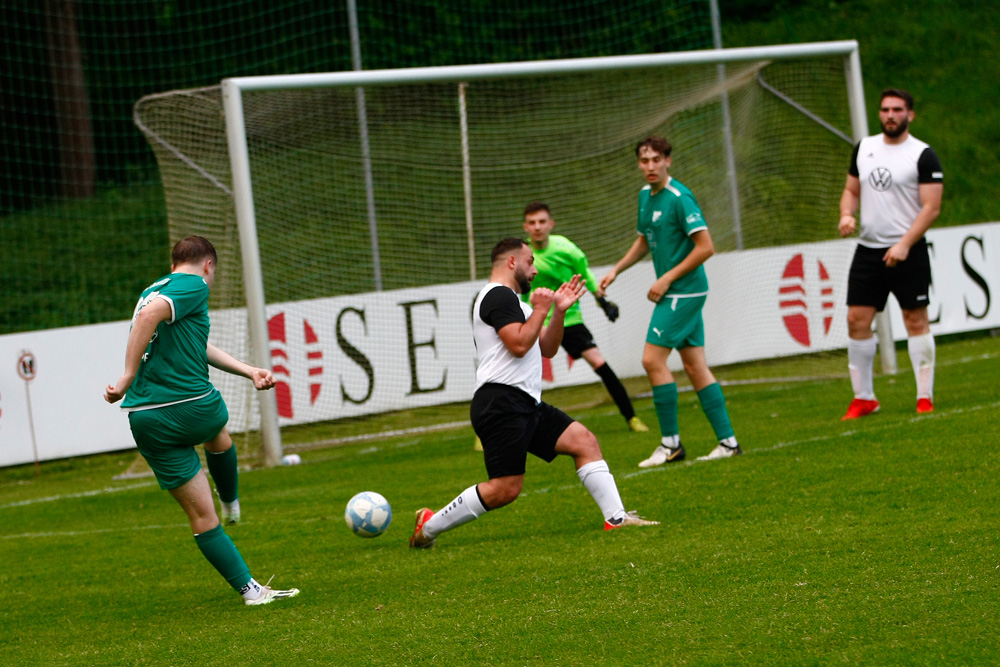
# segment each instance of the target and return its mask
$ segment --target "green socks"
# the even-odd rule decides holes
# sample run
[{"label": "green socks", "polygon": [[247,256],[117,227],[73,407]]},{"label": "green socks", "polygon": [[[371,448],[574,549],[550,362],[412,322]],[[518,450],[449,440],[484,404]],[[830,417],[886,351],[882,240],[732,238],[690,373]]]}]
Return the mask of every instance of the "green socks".
[{"label": "green socks", "polygon": [[[720,385],[716,382],[697,392],[702,408],[708,419],[718,440],[721,441],[734,436],[734,432],[729,417],[724,396]],[[654,389],[654,403],[655,401],[655,387]]]},{"label": "green socks", "polygon": [[220,499],[223,503],[231,503],[237,499],[239,486],[237,456],[235,446],[231,445],[229,449],[221,453],[214,453],[206,450],[206,462]]},{"label": "green socks", "polygon": [[204,533],[193,535],[199,548],[205,557],[229,583],[237,592],[241,591],[251,579],[249,568],[232,541],[220,525]]},{"label": "green socks", "polygon": [[652,387],[654,407],[660,426],[661,436],[667,437],[679,434],[678,417],[678,393],[676,383],[670,383]]}]

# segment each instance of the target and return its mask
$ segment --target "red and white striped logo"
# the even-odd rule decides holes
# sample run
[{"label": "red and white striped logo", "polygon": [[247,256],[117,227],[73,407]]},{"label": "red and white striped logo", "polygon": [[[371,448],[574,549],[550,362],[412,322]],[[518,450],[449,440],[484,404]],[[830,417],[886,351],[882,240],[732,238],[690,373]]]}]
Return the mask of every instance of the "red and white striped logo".
[{"label": "red and white striped logo", "polygon": [[289,349],[298,349],[301,345],[293,345],[289,339],[289,324],[285,313],[281,312],[269,319],[268,324],[269,339],[271,343],[272,370],[277,379],[275,389],[279,416],[289,418],[294,417],[293,397],[291,381],[293,368],[298,372],[305,370],[309,379],[309,406],[313,405],[319,397],[321,390],[321,384],[323,352],[314,329],[306,319],[301,319],[301,328],[302,338],[293,342],[304,343],[305,354],[303,359],[300,352],[294,356],[289,354]]},{"label": "red and white striped logo", "polygon": [[[829,334],[833,318],[834,303],[832,282],[829,273],[821,260],[816,259],[814,264],[806,261],[801,253],[795,255],[785,266],[779,289],[780,298],[779,305],[785,327],[792,338],[804,347],[811,347],[814,340],[813,329],[821,325],[822,336]],[[809,318],[811,302],[814,314],[818,305],[820,318]],[[814,298],[819,295],[818,303]]]}]

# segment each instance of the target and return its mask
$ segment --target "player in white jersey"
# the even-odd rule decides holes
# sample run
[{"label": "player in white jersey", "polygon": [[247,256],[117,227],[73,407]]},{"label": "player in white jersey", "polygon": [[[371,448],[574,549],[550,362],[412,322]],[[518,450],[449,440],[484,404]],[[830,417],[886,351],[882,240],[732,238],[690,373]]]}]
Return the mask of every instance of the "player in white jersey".
[{"label": "player in white jersey", "polygon": [[943,172],[937,156],[930,146],[910,135],[908,126],[914,119],[913,98],[906,90],[886,89],[881,93],[879,115],[882,133],[862,140],[855,148],[840,205],[839,233],[846,238],[856,230],[855,210],[861,205],[859,244],[852,262],[848,283],[848,358],[854,398],[842,420],[856,419],[878,411],[879,405],[874,393],[873,368],[877,346],[871,327],[876,313],[883,310],[889,293],[893,293],[899,303],[908,335],[908,350],[916,380],[918,413],[933,412],[935,345],[930,329],[927,308],[931,276],[928,250],[924,235],[939,215],[943,190]]},{"label": "player in white jersey", "polygon": [[[470,408],[471,422],[483,446],[488,481],[469,487],[437,513],[426,507],[418,510],[410,547],[430,548],[439,535],[514,501],[521,492],[528,452],[550,463],[559,454],[573,457],[578,477],[603,513],[605,530],[657,524],[625,511],[617,486],[593,433],[561,411],[541,401],[542,356],[553,357],[560,347],[566,311],[581,297],[585,285],[578,274],[555,290],[541,287],[531,292],[531,280],[537,275],[531,247],[519,238],[506,238],[493,247],[490,282],[480,291],[473,309],[473,332],[478,358],[475,393]],[[517,295],[530,293],[530,305],[521,301]],[[552,314],[547,325],[543,325],[551,308]]]}]

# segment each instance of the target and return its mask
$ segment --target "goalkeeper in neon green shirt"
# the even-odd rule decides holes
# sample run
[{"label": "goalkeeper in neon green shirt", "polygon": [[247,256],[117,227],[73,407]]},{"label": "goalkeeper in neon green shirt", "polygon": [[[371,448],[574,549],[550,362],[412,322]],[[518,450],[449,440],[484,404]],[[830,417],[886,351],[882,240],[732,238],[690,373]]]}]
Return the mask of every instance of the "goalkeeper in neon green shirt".
[{"label": "goalkeeper in neon green shirt", "polygon": [[[552,234],[554,222],[547,204],[540,202],[532,202],[525,207],[523,227],[534,254],[534,264],[539,273],[531,283],[532,290],[542,287],[555,290],[578,273],[585,279],[587,289],[593,292],[598,288],[597,280],[590,270],[586,256],[574,243],[564,236]],[[562,345],[572,360],[583,358],[601,379],[625,420],[630,430],[644,433],[649,429],[636,415],[626,389],[601,354],[583,320],[579,301],[566,312]],[[617,306],[603,297],[597,297],[598,303],[612,322],[617,319],[619,312]],[[531,297],[526,294],[521,297],[526,301]]]}]

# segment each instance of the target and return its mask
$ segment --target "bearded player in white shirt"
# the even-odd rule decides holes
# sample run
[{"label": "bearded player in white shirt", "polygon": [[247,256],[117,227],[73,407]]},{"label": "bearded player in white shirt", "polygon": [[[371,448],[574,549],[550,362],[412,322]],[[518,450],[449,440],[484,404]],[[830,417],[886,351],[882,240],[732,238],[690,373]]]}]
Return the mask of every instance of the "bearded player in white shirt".
[{"label": "bearded player in white shirt", "polygon": [[[483,446],[488,481],[470,486],[440,510],[418,509],[410,547],[424,549],[432,547],[438,536],[512,502],[521,494],[528,453],[551,463],[559,454],[573,458],[578,477],[604,516],[604,530],[659,524],[625,511],[614,477],[603,458],[597,438],[588,429],[558,409],[541,401],[542,357],[554,357],[562,341],[565,314],[578,300],[585,288],[579,273],[554,290],[542,287],[532,291],[531,282],[537,274],[531,245],[513,236],[496,243],[491,254],[492,269],[489,283],[480,291],[473,308],[473,333],[477,356],[476,389],[469,409],[472,425]],[[517,294],[530,294],[530,304],[522,302]]]},{"label": "bearded player in white shirt", "polygon": [[939,215],[943,190],[943,173],[938,157],[929,145],[910,135],[908,126],[914,119],[913,98],[906,90],[886,89],[881,93],[879,115],[882,133],[862,139],[855,148],[840,205],[839,233],[844,237],[852,235],[857,227],[855,216],[860,201],[861,209],[859,243],[851,266],[848,283],[848,358],[854,398],[842,420],[851,420],[871,414],[879,409],[873,386],[873,368],[877,345],[872,333],[872,323],[877,312],[883,310],[889,293],[894,293],[900,306],[908,335],[908,350],[916,380],[918,413],[932,412],[935,357],[935,343],[930,331],[927,307],[931,276],[928,250],[924,235]]}]

